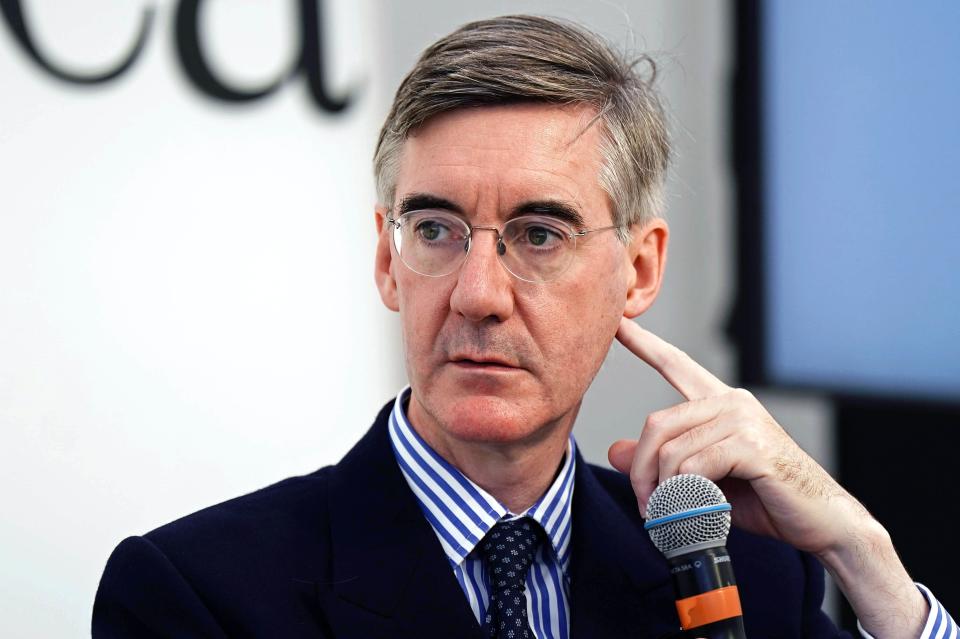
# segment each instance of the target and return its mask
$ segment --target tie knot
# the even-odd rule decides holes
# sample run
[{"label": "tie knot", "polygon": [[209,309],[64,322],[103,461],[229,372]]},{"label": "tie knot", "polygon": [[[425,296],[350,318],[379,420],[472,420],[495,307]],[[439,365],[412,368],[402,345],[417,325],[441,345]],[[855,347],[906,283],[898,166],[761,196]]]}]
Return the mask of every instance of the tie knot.
[{"label": "tie knot", "polygon": [[523,592],[527,572],[545,535],[541,526],[531,518],[525,517],[520,519],[498,523],[488,533],[480,545],[480,551],[487,564],[492,589],[496,592],[508,589],[518,589]]}]

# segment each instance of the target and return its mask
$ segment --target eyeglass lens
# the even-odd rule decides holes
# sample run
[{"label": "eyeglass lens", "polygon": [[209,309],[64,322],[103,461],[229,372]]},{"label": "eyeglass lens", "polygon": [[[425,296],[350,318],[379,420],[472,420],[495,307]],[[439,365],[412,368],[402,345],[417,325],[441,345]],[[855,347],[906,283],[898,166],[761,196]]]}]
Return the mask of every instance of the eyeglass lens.
[{"label": "eyeglass lens", "polygon": [[[472,241],[479,241],[478,231],[486,231],[496,233],[495,229],[484,227],[470,228],[462,218],[440,211],[411,211],[400,216],[396,222],[394,240],[398,253],[405,264],[417,273],[430,276],[444,276],[456,270],[465,259]],[[571,229],[561,222],[546,216],[523,216],[510,220],[503,225],[501,245],[498,241],[498,254],[503,265],[515,276],[526,281],[545,282],[557,278],[570,263],[575,247],[575,241]]]}]

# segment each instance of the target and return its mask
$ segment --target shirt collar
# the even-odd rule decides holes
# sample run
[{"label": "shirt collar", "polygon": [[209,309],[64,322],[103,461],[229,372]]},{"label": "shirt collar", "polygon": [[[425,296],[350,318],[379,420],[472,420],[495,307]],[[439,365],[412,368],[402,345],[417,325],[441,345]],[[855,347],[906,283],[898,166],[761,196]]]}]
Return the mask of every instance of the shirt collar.
[{"label": "shirt collar", "polygon": [[397,396],[389,423],[389,433],[395,456],[405,478],[427,519],[437,535],[452,566],[461,564],[490,529],[501,519],[508,520],[528,515],[543,526],[559,564],[566,574],[570,559],[571,509],[576,459],[576,443],[571,433],[561,469],[547,491],[524,513],[510,513],[508,509],[443,458],[418,435],[406,419],[405,406],[411,390],[408,385]]}]

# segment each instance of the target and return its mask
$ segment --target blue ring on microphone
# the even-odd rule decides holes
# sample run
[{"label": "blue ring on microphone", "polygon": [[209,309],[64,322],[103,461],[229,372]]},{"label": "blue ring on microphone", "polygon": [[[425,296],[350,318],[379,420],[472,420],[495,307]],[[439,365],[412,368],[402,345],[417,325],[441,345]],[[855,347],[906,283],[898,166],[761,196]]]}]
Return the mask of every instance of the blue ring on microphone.
[{"label": "blue ring on microphone", "polygon": [[717,512],[732,511],[732,506],[728,503],[724,503],[715,505],[702,507],[673,514],[645,522],[644,529],[647,530],[672,522],[710,513]]}]

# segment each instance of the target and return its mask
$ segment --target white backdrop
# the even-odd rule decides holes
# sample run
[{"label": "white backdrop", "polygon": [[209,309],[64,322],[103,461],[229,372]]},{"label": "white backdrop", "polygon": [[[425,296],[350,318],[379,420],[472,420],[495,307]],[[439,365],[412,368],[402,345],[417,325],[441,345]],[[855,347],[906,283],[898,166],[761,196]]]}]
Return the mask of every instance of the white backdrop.
[{"label": "white backdrop", "polygon": [[[573,0],[471,3],[431,1],[325,0],[331,92],[361,88],[355,105],[339,117],[324,114],[309,100],[303,80],[295,80],[269,98],[239,106],[214,102],[187,83],[174,53],[173,1],[23,0],[31,30],[50,60],[79,74],[111,67],[129,49],[145,4],[158,8],[146,49],[130,72],[99,87],[74,87],[45,75],[20,51],[7,28],[0,28],[0,430],[0,629],[5,636],[67,636],[87,634],[94,591],[107,556],[117,542],[202,507],[337,460],[368,425],[377,407],[403,383],[396,318],[381,307],[372,281],[372,182],[369,156],[395,86],[426,44],[471,18],[521,11],[574,17],[635,50],[654,50],[663,62],[663,88],[673,114],[677,155],[669,185],[670,261],[662,298],[641,321],[725,377],[732,371],[732,354],[721,333],[731,294],[731,194],[726,135],[730,38],[728,4],[655,0],[585,4]],[[215,72],[235,85],[255,87],[276,76],[295,55],[293,2],[207,0],[200,25]],[[601,463],[612,440],[637,435],[647,412],[680,401],[674,390],[616,344],[580,412],[576,436],[587,458]],[[815,455],[828,462],[828,409],[814,399],[766,397],[767,404]]]},{"label": "white backdrop", "polygon": [[[118,540],[215,502],[337,460],[366,428],[379,406],[401,383],[390,324],[372,285],[373,200],[370,157],[382,114],[381,80],[377,75],[379,25],[368,2],[326,2],[331,93],[361,87],[355,105],[340,116],[325,115],[309,100],[303,80],[296,80],[265,100],[239,106],[213,102],[187,82],[174,53],[173,3],[29,0],[24,8],[33,35],[51,61],[76,73],[96,72],[122,58],[135,37],[143,5],[159,8],[146,48],[129,72],[109,84],[83,88],[51,78],[24,56],[6,28],[0,28],[0,421],[4,440],[0,450],[0,626],[5,636],[57,637],[88,633],[92,597],[106,558]],[[200,22],[213,66],[222,77],[239,86],[258,86],[287,67],[295,52],[293,3],[222,0],[207,3]]]}]

